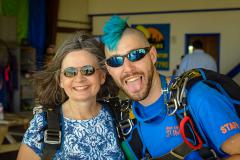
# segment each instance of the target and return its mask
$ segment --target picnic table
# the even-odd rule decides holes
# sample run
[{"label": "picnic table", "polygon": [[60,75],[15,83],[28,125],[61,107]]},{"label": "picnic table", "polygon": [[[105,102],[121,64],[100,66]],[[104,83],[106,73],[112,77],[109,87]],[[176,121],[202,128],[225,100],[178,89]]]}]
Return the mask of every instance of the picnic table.
[{"label": "picnic table", "polygon": [[11,131],[10,127],[23,127],[23,130],[26,130],[28,126],[28,124],[30,120],[31,119],[30,114],[22,114],[8,113],[4,113],[4,119],[2,120],[0,120],[0,154],[2,153],[14,151],[18,150],[20,146],[21,142],[14,137],[19,136],[23,136],[24,132]]}]

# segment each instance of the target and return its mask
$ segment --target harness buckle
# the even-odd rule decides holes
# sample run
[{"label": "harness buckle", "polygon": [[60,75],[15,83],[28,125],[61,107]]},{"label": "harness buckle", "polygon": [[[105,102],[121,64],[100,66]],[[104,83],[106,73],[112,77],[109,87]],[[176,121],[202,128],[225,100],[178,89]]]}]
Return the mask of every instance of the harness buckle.
[{"label": "harness buckle", "polygon": [[120,122],[119,121],[119,126],[123,135],[125,136],[129,134],[132,130],[133,126],[133,123],[131,119],[128,119],[124,120]]},{"label": "harness buckle", "polygon": [[179,160],[184,160],[184,157],[176,153],[172,150],[171,149],[170,154],[175,157]]},{"label": "harness buckle", "polygon": [[210,149],[211,154],[212,152],[212,157],[211,157],[207,160],[214,160],[218,159],[218,157],[216,153],[213,149]]},{"label": "harness buckle", "polygon": [[44,143],[51,144],[60,144],[61,142],[61,131],[57,130],[59,131],[56,130],[48,129],[44,131]]}]

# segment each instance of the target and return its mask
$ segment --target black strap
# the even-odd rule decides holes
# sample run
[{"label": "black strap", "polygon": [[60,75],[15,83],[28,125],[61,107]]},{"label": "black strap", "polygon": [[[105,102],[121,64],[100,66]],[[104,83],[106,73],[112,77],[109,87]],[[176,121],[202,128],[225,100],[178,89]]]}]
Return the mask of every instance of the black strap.
[{"label": "black strap", "polygon": [[218,159],[217,155],[214,150],[209,147],[202,147],[202,148],[198,150],[198,152],[201,158],[205,160],[218,160],[219,158]]},{"label": "black strap", "polygon": [[46,117],[47,121],[47,126],[45,131],[44,132],[44,141],[43,154],[42,159],[46,160],[47,159],[51,159],[53,158],[55,154],[57,149],[60,147],[61,141],[61,130],[60,121],[61,119],[60,108],[59,106],[55,106],[57,107],[53,109],[51,108],[47,109],[47,113]]},{"label": "black strap", "polygon": [[159,158],[156,159],[167,160],[183,160],[186,155],[193,151],[187,144],[183,142],[183,143],[178,146],[172,150],[168,153]]},{"label": "black strap", "polygon": [[143,158],[141,157],[142,155],[142,151],[143,145],[137,129],[137,128],[132,131],[132,135],[131,135],[132,137],[130,141],[129,140],[129,145],[130,145],[132,150],[137,158],[139,159]]}]

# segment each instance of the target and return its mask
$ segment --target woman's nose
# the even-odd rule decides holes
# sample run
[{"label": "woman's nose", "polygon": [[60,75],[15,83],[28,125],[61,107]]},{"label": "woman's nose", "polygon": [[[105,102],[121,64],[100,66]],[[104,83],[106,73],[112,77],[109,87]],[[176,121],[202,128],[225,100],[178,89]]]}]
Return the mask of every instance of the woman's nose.
[{"label": "woman's nose", "polygon": [[78,70],[77,74],[74,78],[79,81],[80,79],[80,81],[84,79],[85,79],[85,78],[84,74],[83,76],[80,70]]}]

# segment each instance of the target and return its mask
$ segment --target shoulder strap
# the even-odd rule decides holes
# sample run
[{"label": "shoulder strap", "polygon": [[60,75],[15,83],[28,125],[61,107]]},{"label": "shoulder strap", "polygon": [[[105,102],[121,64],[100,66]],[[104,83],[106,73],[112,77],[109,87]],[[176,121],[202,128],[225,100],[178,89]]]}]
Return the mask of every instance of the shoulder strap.
[{"label": "shoulder strap", "polygon": [[200,74],[205,75],[206,78],[203,80],[211,80],[221,85],[230,97],[234,98],[232,99],[240,100],[240,86],[229,77],[225,75],[209,70],[205,69],[197,69],[202,73]]},{"label": "shoulder strap", "polygon": [[166,77],[162,75],[160,75],[161,85],[164,98],[164,103],[167,104],[168,96],[168,88],[167,84]]},{"label": "shoulder strap", "polygon": [[60,106],[56,106],[53,110],[53,108],[48,108],[47,111],[46,120],[47,118],[47,126],[44,132],[44,143],[43,154],[42,159],[51,159],[53,158],[55,154],[57,149],[60,147],[61,141],[61,127],[60,123],[61,117],[60,110]]}]

